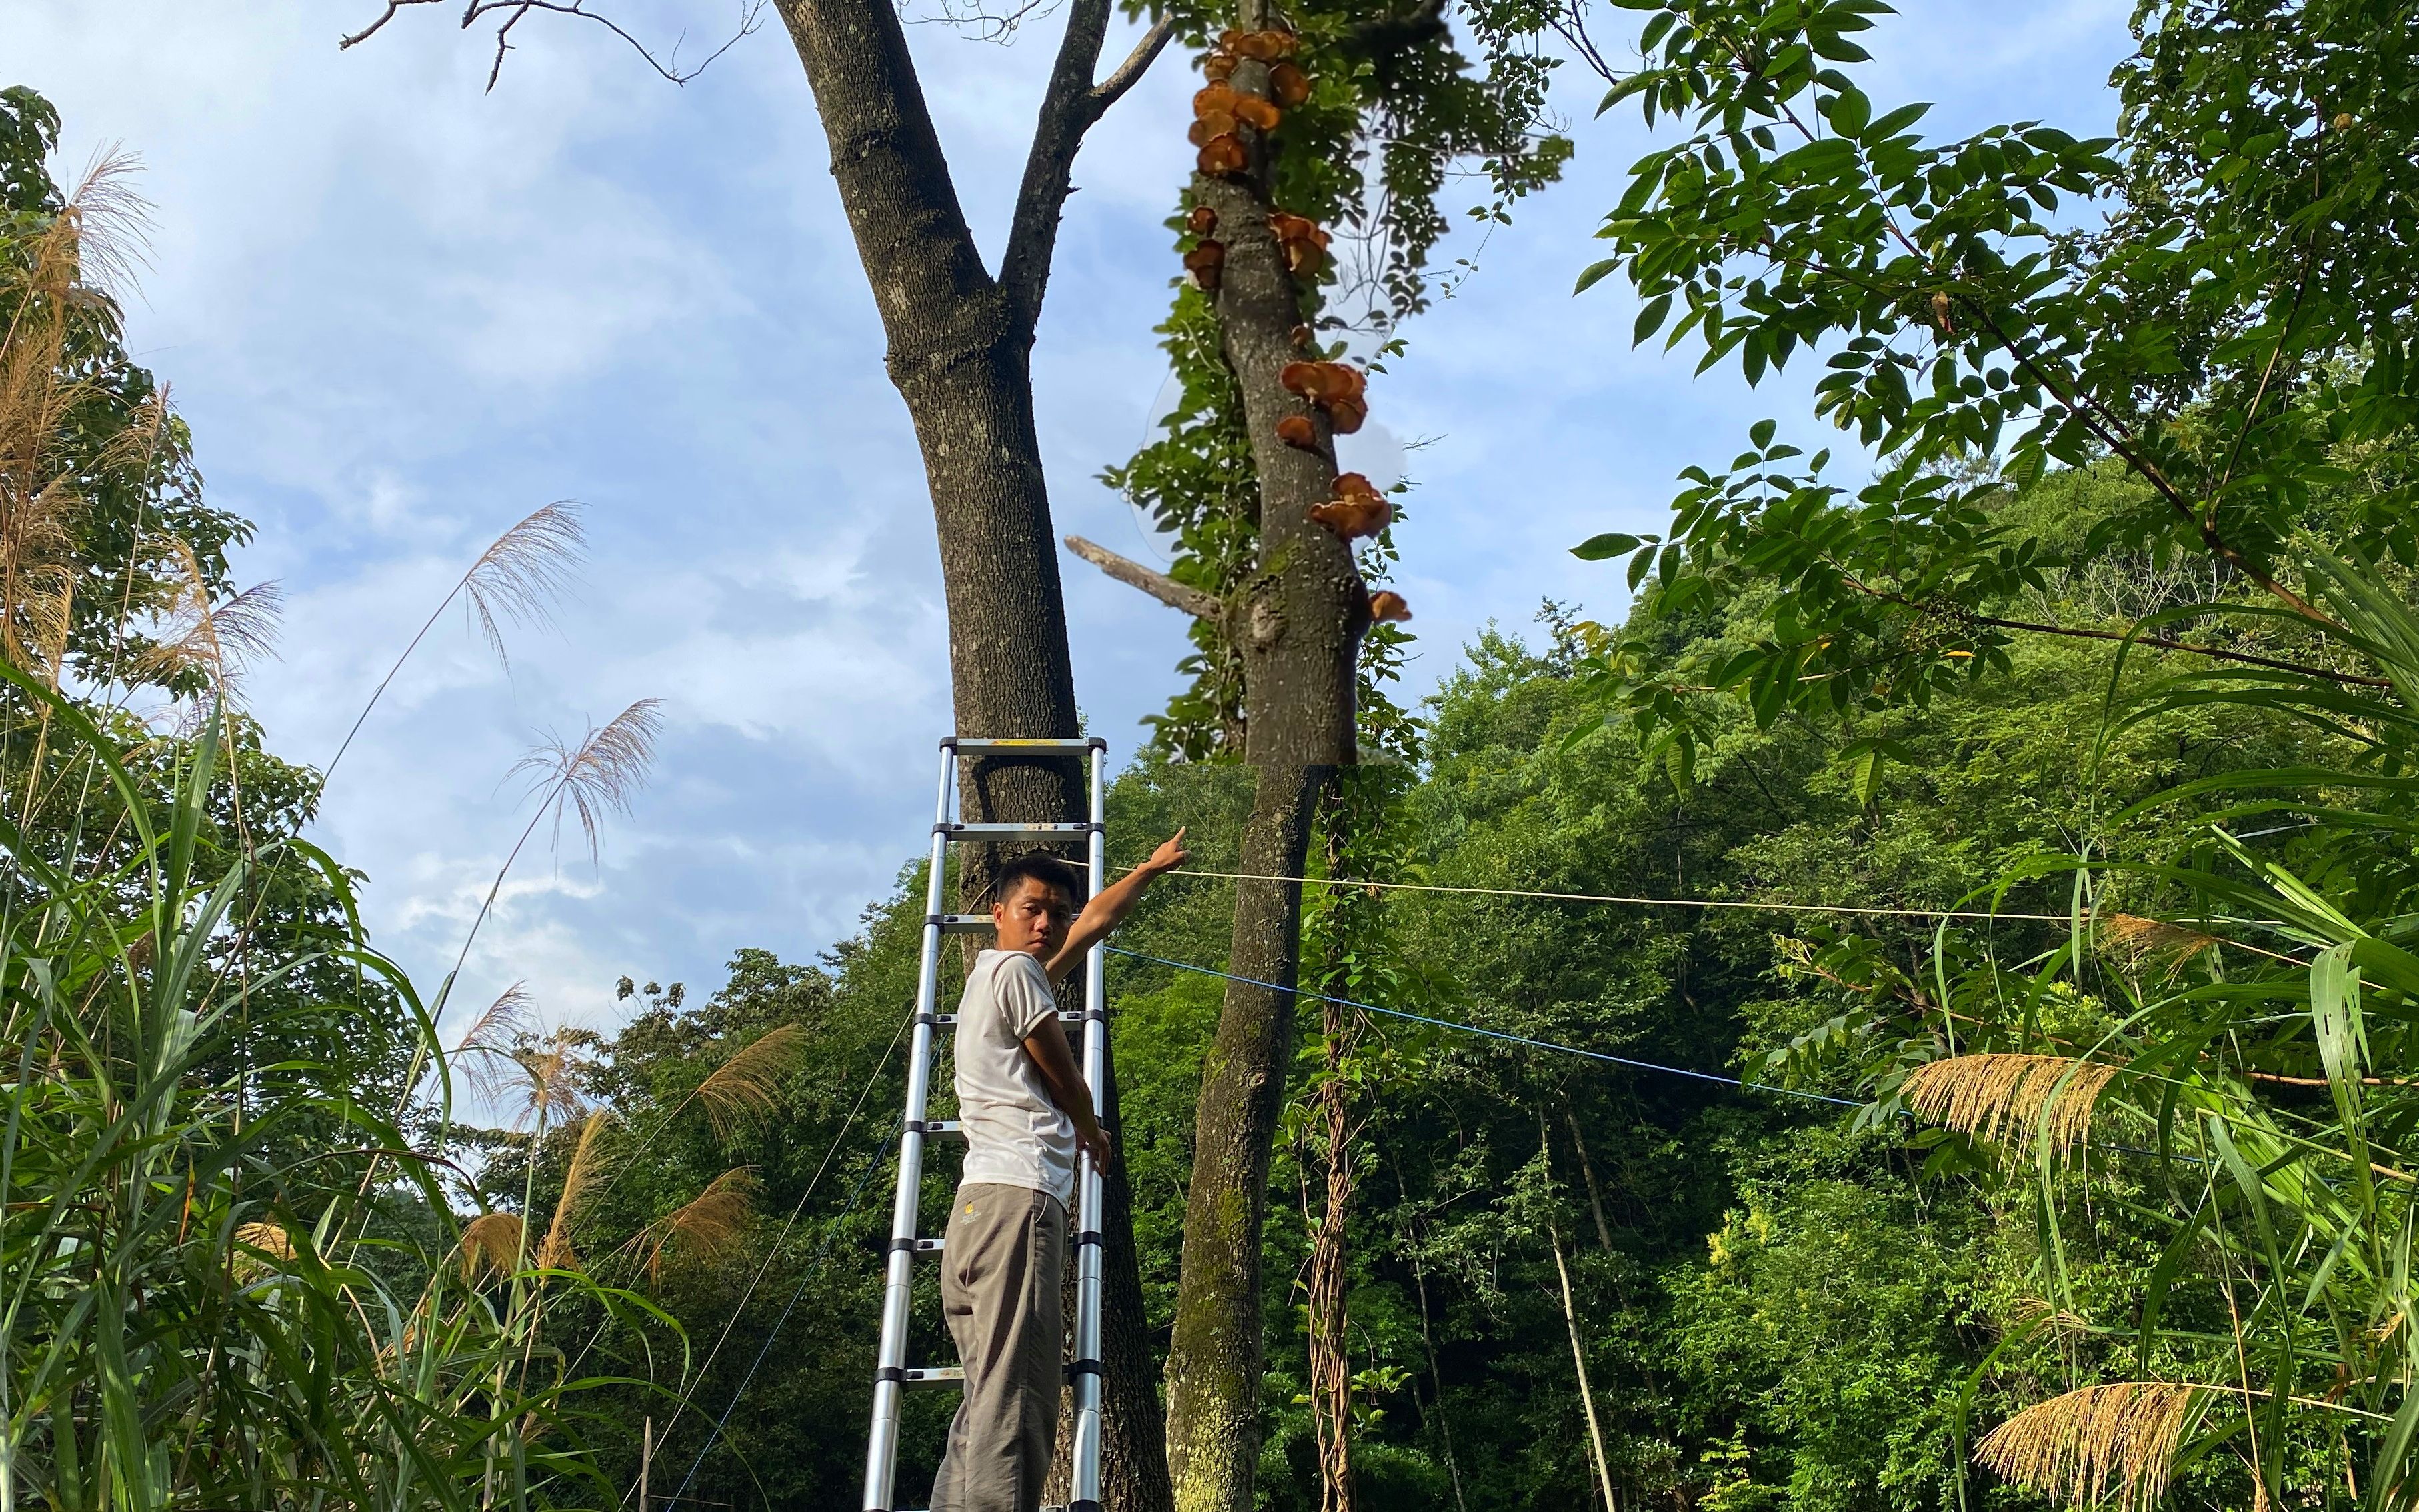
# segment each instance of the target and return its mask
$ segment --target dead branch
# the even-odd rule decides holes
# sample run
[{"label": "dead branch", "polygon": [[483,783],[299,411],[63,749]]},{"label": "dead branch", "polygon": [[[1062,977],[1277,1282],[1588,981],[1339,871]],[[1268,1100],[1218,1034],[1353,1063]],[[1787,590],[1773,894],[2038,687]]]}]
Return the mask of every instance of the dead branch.
[{"label": "dead branch", "polygon": [[1072,535],[1066,537],[1067,548],[1112,578],[1142,591],[1163,603],[1202,620],[1216,621],[1222,617],[1221,604],[1210,594],[1179,582],[1084,538]]},{"label": "dead branch", "polygon": [[1090,92],[1099,111],[1104,111],[1132,87],[1147,71],[1172,38],[1174,24],[1172,17],[1162,16],[1149,29],[1121,64]]}]

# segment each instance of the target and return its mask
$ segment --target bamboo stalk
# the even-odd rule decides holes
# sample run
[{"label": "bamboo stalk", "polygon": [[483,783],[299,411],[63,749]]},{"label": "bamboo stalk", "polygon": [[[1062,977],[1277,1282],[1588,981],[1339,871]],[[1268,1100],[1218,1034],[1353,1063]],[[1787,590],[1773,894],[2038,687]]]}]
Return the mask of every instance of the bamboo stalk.
[{"label": "bamboo stalk", "polygon": [[1574,1110],[1566,1102],[1565,1115],[1573,1138],[1589,1197],[1591,1211],[1603,1252],[1609,1255],[1615,1253],[1602,1204],[1597,1179]]},{"label": "bamboo stalk", "polygon": [[1594,1451],[1594,1458],[1607,1512],[1618,1512],[1601,1432],[1584,1359],[1583,1349],[1577,1323],[1567,1270],[1556,1228],[1549,1223],[1548,1231],[1560,1282],[1561,1299],[1572,1347],[1579,1389]]}]

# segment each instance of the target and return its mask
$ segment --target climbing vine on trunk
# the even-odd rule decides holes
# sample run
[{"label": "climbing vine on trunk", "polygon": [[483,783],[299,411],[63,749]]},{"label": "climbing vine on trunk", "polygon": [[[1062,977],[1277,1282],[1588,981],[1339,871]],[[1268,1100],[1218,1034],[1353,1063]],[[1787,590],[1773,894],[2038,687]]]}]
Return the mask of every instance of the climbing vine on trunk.
[{"label": "climbing vine on trunk", "polygon": [[[1176,533],[1180,554],[1170,575],[1148,571],[1082,542],[1078,551],[1124,579],[1194,615],[1192,687],[1169,706],[1159,737],[1175,750],[1197,758],[1240,755],[1256,766],[1255,804],[1235,867],[1256,880],[1302,875],[1314,820],[1338,772],[1367,752],[1401,744],[1401,715],[1389,702],[1368,707],[1363,685],[1391,678],[1410,607],[1381,584],[1394,557],[1394,500],[1366,477],[1339,467],[1334,439],[1360,431],[1374,402],[1370,378],[1401,351],[1394,328],[1426,302],[1425,259],[1447,224],[1438,197],[1451,163],[1482,158],[1491,203],[1478,208],[1499,220],[1511,200],[1550,180],[1568,151],[1563,139],[1534,131],[1551,65],[1533,41],[1560,14],[1547,8],[1478,6],[1462,15],[1487,66],[1474,74],[1454,45],[1441,7],[1403,15],[1358,3],[1286,8],[1242,0],[1233,10],[1185,14],[1204,85],[1193,100],[1196,171],[1173,221],[1185,275],[1163,333],[1183,388],[1162,437],[1110,477]],[[1238,884],[1228,969],[1248,980],[1230,983],[1205,1064],[1168,1373],[1170,1463],[1179,1507],[1241,1512],[1258,1454],[1262,1276],[1258,1273],[1271,1161],[1294,1039],[1302,889],[1289,879]],[[1349,1392],[1334,1395],[1333,1422],[1342,1426]]]}]

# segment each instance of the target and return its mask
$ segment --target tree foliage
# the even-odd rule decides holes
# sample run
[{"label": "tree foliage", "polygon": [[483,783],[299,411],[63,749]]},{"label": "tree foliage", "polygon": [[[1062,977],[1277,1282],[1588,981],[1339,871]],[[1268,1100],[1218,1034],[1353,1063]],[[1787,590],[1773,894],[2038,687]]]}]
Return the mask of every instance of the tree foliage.
[{"label": "tree foliage", "polygon": [[[1605,640],[1595,685],[1684,784],[1728,707],[1766,727],[1803,717],[1834,733],[1861,800],[1881,802],[1909,719],[1958,688],[2013,674],[2026,641],[2109,642],[2095,741],[2076,753],[2093,811],[2063,847],[2002,869],[1979,900],[2064,888],[2072,925],[2053,941],[1953,940],[1902,962],[1861,928],[1806,942],[1793,966],[1863,1001],[1791,1043],[1780,1064],[1857,1068],[1877,1127],[1908,1111],[1934,1124],[1932,1168],[1975,1171],[2033,1195],[2035,1317],[2005,1326],[2000,1351],[2057,1343],[2064,1368],[1979,1447],[1995,1472],[2065,1501],[2149,1504],[2167,1495],[2388,1507],[2407,1500],[2419,1401],[2406,1390],[2407,1049],[2396,1027],[2414,987],[2409,810],[2413,669],[2410,251],[2418,125],[2404,5],[2146,2],[2134,13],[2137,54],[2118,69],[2119,135],[2090,142],[2027,121],[1934,145],[1914,133],[1925,107],[1872,101],[1851,74],[1878,4],[1642,4],[1648,66],[1611,89],[1693,133],[1642,161],[1603,232],[1617,251],[1583,282],[1620,270],[1644,299],[1638,339],[1660,331],[1757,380],[1798,353],[1827,358],[1813,410],[1881,455],[1872,482],[1851,497],[1762,421],[1728,469],[1689,469],[1668,540],[1597,537],[1582,556],[1631,555],[1630,584],[1671,611],[1761,608],[1753,644],[1668,658],[1639,635]],[[2112,751],[2148,728],[2218,714],[2278,751],[2130,795],[2109,787]],[[2085,479],[2114,502],[2077,541],[2024,504]],[[2169,579],[2156,593],[2078,601],[2058,592],[2128,560]],[[2068,1190],[2100,1196],[2123,1216],[2075,1212]]]},{"label": "tree foliage", "polygon": [[[1695,687],[1740,695],[1768,722],[1785,706],[1838,716],[1874,714],[1999,667],[2015,634],[2112,634],[2112,625],[2011,623],[2006,603],[2042,587],[2043,574],[2122,550],[2209,556],[2243,593],[2286,613],[2220,630],[2211,654],[2290,657],[2325,618],[2296,586],[2299,535],[2327,526],[2366,555],[2412,560],[2406,430],[2412,418],[2409,247],[2419,225],[2418,123],[2404,4],[2147,3],[2136,13],[2139,51],[2119,69],[2119,135],[2084,140],[2050,125],[2024,121],[1934,144],[1916,131],[1929,106],[1873,100],[1855,81],[1877,0],[1651,5],[1640,39],[1650,66],[1618,80],[1605,99],[1681,123],[1688,136],[1643,158],[1602,231],[1615,255],[1589,269],[1581,287],[1618,270],[1644,300],[1636,336],[1699,351],[1699,371],[1733,362],[1751,383],[1796,360],[1823,362],[1813,411],[1884,458],[1863,487],[1826,480],[1830,453],[1806,457],[1762,421],[1729,465],[1689,468],[1667,539],[1597,536],[1582,556],[1629,555],[1632,589],[1651,576],[1683,606],[1772,583],[1788,589],[1769,637],[1718,665],[1678,669],[1617,652],[1605,670],[1628,710],[1672,746],[1678,773],[1695,748],[1685,713]],[[2000,486],[2096,462],[2123,471],[2130,502],[2062,555],[1992,509]]]}]

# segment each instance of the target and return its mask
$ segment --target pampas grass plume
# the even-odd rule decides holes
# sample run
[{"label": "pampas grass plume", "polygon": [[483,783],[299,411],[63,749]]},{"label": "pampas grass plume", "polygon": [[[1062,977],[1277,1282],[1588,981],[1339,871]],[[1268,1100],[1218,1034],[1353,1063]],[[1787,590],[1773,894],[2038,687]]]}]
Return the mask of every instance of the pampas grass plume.
[{"label": "pampas grass plume", "polygon": [[2163,1499],[2176,1451],[2201,1388],[2179,1382],[2132,1381],[2085,1387],[2027,1408],[1994,1429],[1977,1447],[1975,1458],[2007,1479],[2076,1506],[2097,1505],[2113,1495],[2119,1512],[2146,1512]]},{"label": "pampas grass plume", "polygon": [[1946,1057],[1918,1067],[1909,1073],[1900,1088],[1909,1106],[1923,1118],[1996,1144],[2004,1128],[2011,1139],[2030,1139],[2046,1129],[2053,1149],[2062,1153],[2088,1138],[2097,1098],[2121,1067],[2049,1056],[2006,1053],[1986,1053]]}]

